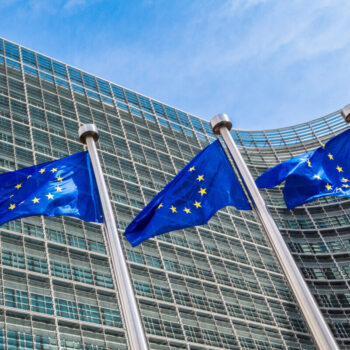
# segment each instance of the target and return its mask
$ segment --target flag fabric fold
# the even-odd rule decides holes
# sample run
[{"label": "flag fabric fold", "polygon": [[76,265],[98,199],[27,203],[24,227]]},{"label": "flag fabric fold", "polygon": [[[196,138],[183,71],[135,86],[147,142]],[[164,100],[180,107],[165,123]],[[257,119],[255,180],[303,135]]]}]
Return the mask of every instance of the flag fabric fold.
[{"label": "flag fabric fold", "polygon": [[260,188],[271,188],[276,186],[280,184],[300,165],[303,161],[307,160],[312,152],[308,152],[297,156],[279,164],[263,173],[256,181],[257,186]]},{"label": "flag fabric fold", "polygon": [[336,136],[331,139],[324,145],[311,152],[303,154],[288,160],[270,169],[261,175],[256,181],[258,188],[268,188],[276,186],[285,180],[284,191],[283,189],[284,197],[287,207],[291,209],[299,205],[313,201],[326,196],[334,196],[345,197],[350,196],[350,129]]},{"label": "flag fabric fold", "polygon": [[75,217],[90,222],[103,222],[102,210],[92,166],[88,152],[80,152],[58,160],[41,164],[15,171],[4,173],[0,175],[0,225],[11,220],[32,216],[40,215],[49,216],[59,216],[63,215]]},{"label": "flag fabric fold", "polygon": [[135,246],[148,239],[160,234],[187,227],[204,224],[221,208],[228,205],[234,206],[238,209],[247,210],[251,209],[250,205],[219,141],[215,141],[203,150],[193,159],[174,177],[172,181],[165,186],[137,216],[126,229],[125,235],[131,244]]}]

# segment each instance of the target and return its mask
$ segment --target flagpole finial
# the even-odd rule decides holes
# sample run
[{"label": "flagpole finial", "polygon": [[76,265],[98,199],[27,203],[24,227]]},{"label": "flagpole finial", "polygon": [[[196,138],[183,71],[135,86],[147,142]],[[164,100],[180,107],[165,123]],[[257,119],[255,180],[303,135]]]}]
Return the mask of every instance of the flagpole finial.
[{"label": "flagpole finial", "polygon": [[95,142],[97,142],[99,138],[99,135],[98,130],[95,124],[83,124],[79,129],[79,136],[81,143],[86,144],[86,137],[88,136],[92,136]]},{"label": "flagpole finial", "polygon": [[341,114],[344,119],[347,122],[345,123],[350,123],[350,104],[347,105],[343,108],[341,110]]},{"label": "flagpole finial", "polygon": [[219,135],[220,133],[220,129],[221,127],[225,127],[229,130],[231,130],[232,126],[232,123],[229,118],[226,114],[219,114],[215,116],[210,120],[210,124],[214,134]]}]

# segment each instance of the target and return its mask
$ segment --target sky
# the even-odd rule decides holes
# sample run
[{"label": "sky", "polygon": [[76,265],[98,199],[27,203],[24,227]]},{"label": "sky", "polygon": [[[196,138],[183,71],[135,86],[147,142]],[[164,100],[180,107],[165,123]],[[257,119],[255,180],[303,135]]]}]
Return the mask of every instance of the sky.
[{"label": "sky", "polygon": [[340,109],[350,102],[349,85],[350,75],[350,0],[140,0],[0,0],[0,36],[83,70],[207,120],[219,113],[227,113],[231,119],[235,128],[253,130],[283,127],[309,121]]}]

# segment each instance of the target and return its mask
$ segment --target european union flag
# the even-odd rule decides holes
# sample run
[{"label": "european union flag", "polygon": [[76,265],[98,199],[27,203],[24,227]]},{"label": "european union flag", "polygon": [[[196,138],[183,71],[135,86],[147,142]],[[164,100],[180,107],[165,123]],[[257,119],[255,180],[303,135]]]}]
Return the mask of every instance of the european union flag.
[{"label": "european union flag", "polygon": [[219,142],[215,141],[203,150],[183,168],[165,188],[153,198],[151,202],[144,208],[126,229],[125,234],[130,243],[135,246],[147,239],[170,231],[206,223],[219,209],[230,204],[238,209],[251,209],[247,199],[235,174]]},{"label": "european union flag", "polygon": [[88,152],[80,152],[62,159],[45,163],[0,175],[0,225],[8,221],[20,218],[37,215],[54,216],[59,216],[63,215],[76,217],[89,222],[103,222],[102,210],[90,159]]},{"label": "european union flag", "polygon": [[345,197],[350,196],[350,130],[347,130],[331,139],[324,145],[311,152],[292,158],[270,169],[261,175],[256,181],[258,188],[270,188],[276,186],[285,180],[284,193],[284,198],[288,208],[291,209],[297,206],[317,199],[326,196],[336,196]]}]

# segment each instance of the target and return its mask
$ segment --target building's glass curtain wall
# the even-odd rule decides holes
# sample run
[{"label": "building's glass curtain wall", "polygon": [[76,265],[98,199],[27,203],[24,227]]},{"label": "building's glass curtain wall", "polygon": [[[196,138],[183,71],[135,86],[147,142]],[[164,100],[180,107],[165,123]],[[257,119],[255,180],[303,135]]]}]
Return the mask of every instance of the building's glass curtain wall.
[{"label": "building's glass curtain wall", "polygon": [[[95,123],[100,131],[99,149],[103,168],[119,227],[121,232],[141,209],[187,162],[214,138],[208,122],[9,42],[0,38],[0,171],[9,171],[69,155],[83,149],[78,140],[78,126],[82,123]],[[164,235],[133,248],[124,240],[125,251],[150,349],[315,349],[313,341],[270,247],[252,211],[240,212],[231,207],[222,210],[206,225]],[[5,224],[0,228],[1,248],[0,283],[0,349],[127,349],[126,336],[104,236],[100,226],[69,218],[30,217]],[[348,285],[350,236],[348,208],[350,202],[325,199],[315,204],[288,212],[282,204],[280,190],[276,189],[264,193],[291,249],[340,344],[350,337],[346,313],[349,308],[350,296]],[[345,126],[339,115],[335,114],[298,127],[264,132],[232,131],[254,175],[258,174],[271,165],[312,148]]]}]

